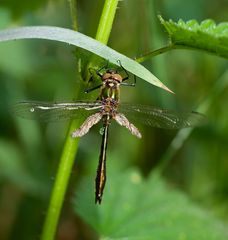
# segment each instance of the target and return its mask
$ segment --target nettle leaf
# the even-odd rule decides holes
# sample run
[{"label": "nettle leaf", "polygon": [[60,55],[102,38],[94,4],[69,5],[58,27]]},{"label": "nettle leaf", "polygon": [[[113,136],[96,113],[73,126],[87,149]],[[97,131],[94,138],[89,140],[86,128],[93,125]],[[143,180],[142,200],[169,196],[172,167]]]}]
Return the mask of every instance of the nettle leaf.
[{"label": "nettle leaf", "polygon": [[113,64],[118,65],[118,60],[120,60],[122,65],[126,70],[148,82],[167,91],[172,92],[157,78],[149,71],[139,63],[112,49],[103,44],[96,40],[81,33],[68,29],[58,27],[42,26],[33,26],[31,27],[23,27],[19,28],[0,31],[0,42],[12,40],[23,39],[42,39],[58,41],[67,43],[84,49],[89,51],[101,57],[106,59]]},{"label": "nettle leaf", "polygon": [[203,50],[223,57],[228,58],[228,22],[223,22],[216,25],[214,21],[209,19],[203,21],[199,24],[196,20],[192,20],[185,22],[183,20],[179,20],[177,23],[171,20],[165,21],[160,15],[159,17],[160,21],[167,31],[169,35],[171,43],[174,47],[183,48],[187,47],[188,48]]},{"label": "nettle leaf", "polygon": [[203,240],[223,240],[228,239],[228,234],[225,225],[207,211],[201,209],[188,199],[186,195],[167,186],[164,181],[158,175],[154,174],[147,179],[143,179],[140,173],[137,170],[132,169],[125,171],[115,171],[108,174],[108,180],[101,205],[95,205],[94,200],[94,192],[93,187],[94,181],[91,179],[84,179],[77,190],[76,196],[74,202],[75,212],[97,232],[99,239],[120,240],[126,239],[131,240],[158,240],[183,239],[194,240],[198,239]]}]

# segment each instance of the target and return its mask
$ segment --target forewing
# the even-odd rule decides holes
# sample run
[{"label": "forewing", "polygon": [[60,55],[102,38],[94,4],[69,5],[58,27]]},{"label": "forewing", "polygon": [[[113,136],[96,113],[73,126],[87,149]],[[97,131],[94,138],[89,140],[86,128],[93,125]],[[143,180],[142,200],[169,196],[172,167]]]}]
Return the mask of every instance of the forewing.
[{"label": "forewing", "polygon": [[55,103],[35,102],[28,101],[24,102],[20,102],[12,106],[11,110],[14,114],[24,118],[31,119],[37,119],[43,121],[58,121],[67,119],[80,118],[84,117],[95,112],[98,112],[101,107],[101,103],[99,101],[93,102],[85,102],[79,101],[70,103]]},{"label": "forewing", "polygon": [[182,112],[184,113],[174,111],[155,108],[151,106],[141,105],[121,104],[119,107],[119,112],[121,112],[125,114],[129,120],[133,121],[137,121],[150,126],[167,129],[177,129],[189,127],[193,127],[201,125],[205,120],[205,116],[199,113],[195,112]]}]

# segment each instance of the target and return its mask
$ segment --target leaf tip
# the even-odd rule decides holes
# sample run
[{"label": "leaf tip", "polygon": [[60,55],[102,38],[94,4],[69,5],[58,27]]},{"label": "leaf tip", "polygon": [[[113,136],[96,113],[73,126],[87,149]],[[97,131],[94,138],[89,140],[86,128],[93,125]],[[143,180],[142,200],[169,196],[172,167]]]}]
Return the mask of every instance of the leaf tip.
[{"label": "leaf tip", "polygon": [[163,84],[162,84],[161,88],[162,88],[170,93],[175,94],[175,93]]}]

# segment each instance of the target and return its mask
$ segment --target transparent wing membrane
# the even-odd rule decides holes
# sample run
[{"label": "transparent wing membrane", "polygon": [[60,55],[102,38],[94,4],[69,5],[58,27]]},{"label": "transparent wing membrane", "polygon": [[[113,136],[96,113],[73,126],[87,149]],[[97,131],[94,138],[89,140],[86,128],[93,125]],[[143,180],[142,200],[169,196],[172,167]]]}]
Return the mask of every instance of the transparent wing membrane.
[{"label": "transparent wing membrane", "polygon": [[74,118],[81,118],[88,115],[93,113],[98,112],[102,105],[99,101],[95,102],[88,102],[80,101],[69,103],[54,103],[36,102],[32,102],[28,101],[30,102],[20,102],[14,105],[11,109],[11,110],[14,114],[24,118],[31,119],[35,119],[45,121],[59,121]]},{"label": "transparent wing membrane", "polygon": [[169,110],[165,110],[152,107],[153,106],[140,105],[124,104],[120,104],[119,108],[119,112],[123,113],[126,115],[129,120],[143,123],[143,124],[155,127],[167,129],[176,129],[189,127],[193,127],[201,125],[204,121],[205,120],[205,116],[199,113],[195,112],[190,112],[185,113],[185,112],[181,113]]},{"label": "transparent wing membrane", "polygon": [[[13,113],[21,117],[29,119],[35,119],[43,121],[58,121],[75,118],[76,119],[86,117],[93,114],[97,112],[102,108],[102,104],[100,101],[90,102],[82,101],[78,101],[70,103],[56,103],[34,102],[20,102],[14,105],[11,109]],[[154,127],[169,129],[176,129],[201,125],[205,119],[204,115],[196,112],[189,112],[185,113],[177,112],[169,110],[159,109],[151,106],[143,105],[135,105],[124,103],[119,105],[118,112],[125,114],[127,118],[131,121],[140,122],[146,125]]]}]

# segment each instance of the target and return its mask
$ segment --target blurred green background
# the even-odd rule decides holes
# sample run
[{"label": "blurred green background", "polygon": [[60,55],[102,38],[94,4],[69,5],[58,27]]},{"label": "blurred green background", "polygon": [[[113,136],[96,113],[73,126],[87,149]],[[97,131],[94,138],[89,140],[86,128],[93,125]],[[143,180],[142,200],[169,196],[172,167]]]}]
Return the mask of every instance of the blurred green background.
[{"label": "blurred green background", "polygon": [[[9,109],[12,104],[24,100],[51,101],[71,101],[80,82],[76,72],[76,60],[73,48],[64,44],[40,40],[24,40],[0,44],[0,185],[0,240],[31,240],[39,238],[53,183],[67,128],[67,123],[41,123],[18,118],[11,115]],[[216,83],[228,79],[227,60],[201,52],[182,50],[174,50],[144,63],[157,77],[177,94],[172,95],[138,79],[136,88],[123,88],[121,92],[121,101],[144,104],[181,111],[196,110],[206,99],[212,100],[206,113],[208,120],[205,125],[194,130],[180,150],[175,152],[162,174],[169,184],[186,192],[191,199],[226,222],[228,213],[228,123],[227,119],[228,91],[224,86],[215,97],[212,93]],[[200,21],[210,18],[217,22],[228,21],[228,4],[226,0],[194,0],[190,1],[172,0],[126,0],[120,2],[109,42],[109,46],[126,55],[133,58],[165,45],[168,39],[157,18],[157,14],[161,14],[165,19],[171,18],[176,21],[180,18],[186,21],[192,19]],[[108,150],[108,166],[114,163],[124,168],[136,165],[146,177],[167,155],[167,150],[177,132],[138,126],[144,136],[142,140],[136,139],[125,129],[113,124],[111,128]],[[0,29],[22,26],[41,25],[50,25],[71,28],[71,22],[68,1],[58,0],[54,1],[0,0]],[[90,133],[81,139],[79,151],[77,155],[68,192],[66,198],[56,239],[90,239],[80,230],[85,228],[85,224],[72,212],[71,201],[76,183],[81,176],[95,175],[100,146],[99,126],[93,128]],[[103,0],[78,0],[78,21],[79,31],[94,38],[103,4]]]}]

